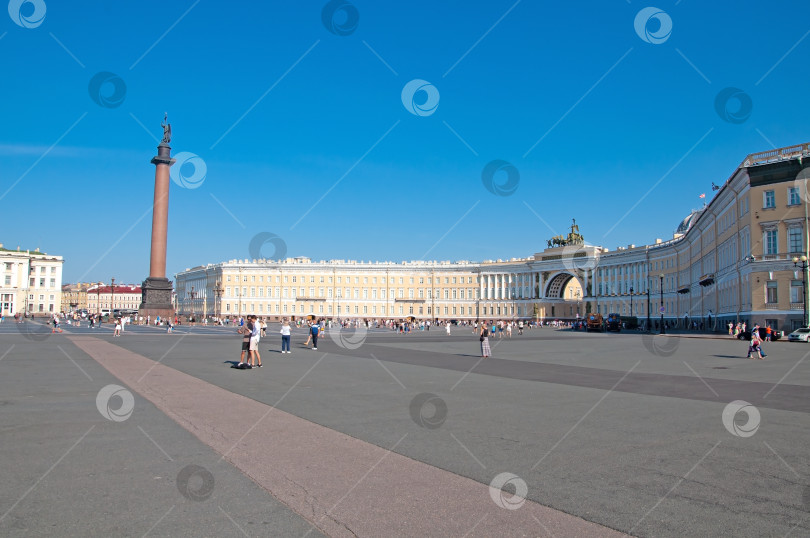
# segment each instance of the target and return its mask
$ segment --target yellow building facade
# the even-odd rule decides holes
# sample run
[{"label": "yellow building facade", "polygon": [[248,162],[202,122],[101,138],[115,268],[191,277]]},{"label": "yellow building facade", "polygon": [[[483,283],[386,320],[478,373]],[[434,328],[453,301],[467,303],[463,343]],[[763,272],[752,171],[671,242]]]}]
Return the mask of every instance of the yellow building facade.
[{"label": "yellow building facade", "polygon": [[467,320],[515,319],[545,321],[579,319],[592,312],[622,314],[652,326],[662,322],[670,326],[721,330],[729,321],[768,324],[780,331],[803,325],[807,271],[795,268],[793,257],[808,256],[808,195],[802,179],[810,162],[810,145],[803,144],[748,156],[723,184],[709,204],[689,214],[678,226],[671,239],[642,246],[631,245],[614,250],[585,244],[573,225],[569,236],[528,257],[478,262],[421,261],[401,262],[316,261],[303,257],[280,260],[235,260],[188,269],[175,275],[178,313],[230,317],[252,314],[273,319],[314,315],[325,318]]}]

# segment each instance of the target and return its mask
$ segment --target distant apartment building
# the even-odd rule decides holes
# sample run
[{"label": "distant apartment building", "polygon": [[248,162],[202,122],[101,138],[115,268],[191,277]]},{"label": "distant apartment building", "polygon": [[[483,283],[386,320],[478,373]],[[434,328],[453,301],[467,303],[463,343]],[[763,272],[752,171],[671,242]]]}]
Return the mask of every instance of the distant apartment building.
[{"label": "distant apartment building", "polygon": [[138,310],[140,304],[142,299],[142,287],[135,285],[125,284],[112,286],[99,283],[90,285],[86,290],[87,308],[90,313],[96,313],[106,310]]},{"label": "distant apartment building", "polygon": [[79,283],[75,284],[66,284],[62,286],[62,293],[61,310],[64,312],[68,312],[88,309],[87,296],[87,290],[91,284],[87,283]]},{"label": "distant apartment building", "polygon": [[16,313],[47,313],[59,311],[61,307],[62,267],[64,261],[62,257],[40,252],[38,248],[34,250],[9,250],[0,243],[0,310],[6,315],[12,315]]}]

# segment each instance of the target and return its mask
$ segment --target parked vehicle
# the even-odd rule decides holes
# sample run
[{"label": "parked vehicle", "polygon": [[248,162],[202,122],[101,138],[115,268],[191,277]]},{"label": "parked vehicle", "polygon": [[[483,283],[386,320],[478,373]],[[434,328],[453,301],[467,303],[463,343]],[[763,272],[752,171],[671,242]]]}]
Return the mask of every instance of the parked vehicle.
[{"label": "parked vehicle", "polygon": [[639,328],[638,316],[622,316],[622,321],[624,329],[634,330]]},{"label": "parked vehicle", "polygon": [[601,314],[597,313],[590,313],[587,318],[587,331],[597,331],[602,332],[604,329],[603,322],[603,318]]},{"label": "parked vehicle", "polygon": [[788,341],[795,342],[810,342],[810,327],[802,327],[797,329],[788,335]]},{"label": "parked vehicle", "polygon": [[622,328],[622,324],[621,317],[618,313],[609,313],[607,319],[605,327],[606,331],[611,331],[620,332]]}]

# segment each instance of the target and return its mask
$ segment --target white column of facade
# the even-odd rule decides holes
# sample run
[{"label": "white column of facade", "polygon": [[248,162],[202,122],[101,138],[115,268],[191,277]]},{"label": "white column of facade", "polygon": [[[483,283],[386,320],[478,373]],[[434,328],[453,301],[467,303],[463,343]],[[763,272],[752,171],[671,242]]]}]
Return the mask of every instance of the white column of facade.
[{"label": "white column of facade", "polygon": [[589,270],[586,269],[584,272],[583,285],[582,296],[583,298],[587,296],[587,292],[589,279]]},{"label": "white column of facade", "polygon": [[538,284],[537,289],[537,293],[538,299],[543,299],[545,296],[545,290],[546,284],[544,280],[543,276],[541,272],[537,272]]},{"label": "white column of facade", "polygon": [[491,295],[490,291],[490,287],[492,284],[490,279],[491,275],[484,275],[484,279],[486,283],[486,295],[482,298],[488,301],[490,299]]}]

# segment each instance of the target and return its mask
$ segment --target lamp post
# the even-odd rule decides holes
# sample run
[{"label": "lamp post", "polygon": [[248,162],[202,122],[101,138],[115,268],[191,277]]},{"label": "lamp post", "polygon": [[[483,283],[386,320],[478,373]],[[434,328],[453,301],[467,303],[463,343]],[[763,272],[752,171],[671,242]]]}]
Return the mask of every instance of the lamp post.
[{"label": "lamp post", "polygon": [[115,317],[114,308],[114,287],[115,279],[111,277],[111,297],[110,312],[113,318]]},{"label": "lamp post", "polygon": [[191,317],[193,320],[194,316],[194,301],[196,296],[196,292],[194,290],[194,285],[193,287],[192,285],[190,294],[191,298]]},{"label": "lamp post", "polygon": [[664,321],[664,316],[663,293],[663,287],[664,275],[662,272],[659,276],[660,280],[660,311],[661,315],[660,328],[660,334],[665,334]]},{"label": "lamp post", "polygon": [[217,322],[220,323],[221,321],[221,298],[224,291],[221,285],[222,284],[221,280],[217,280],[215,286],[214,290],[216,301],[215,309],[217,318]]},{"label": "lamp post", "polygon": [[102,283],[100,281],[97,286],[97,314],[99,318],[99,322],[101,321],[101,317],[100,298],[100,291]]},{"label": "lamp post", "polygon": [[649,275],[647,281],[646,291],[647,297],[647,314],[646,331],[649,332],[651,331],[651,307],[650,284]]},{"label": "lamp post", "polygon": [[632,285],[629,289],[629,290],[631,297],[631,301],[630,316],[632,319],[633,315],[633,297],[634,289]]},{"label": "lamp post", "polygon": [[802,323],[804,327],[810,326],[810,320],[808,320],[808,267],[810,267],[807,256],[803,255],[799,257],[794,256],[792,259],[794,267],[802,269],[803,301],[803,316]]}]

